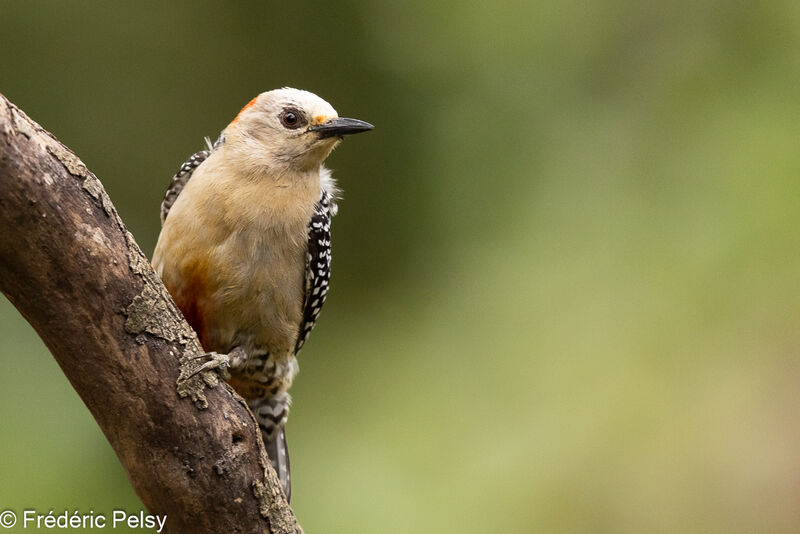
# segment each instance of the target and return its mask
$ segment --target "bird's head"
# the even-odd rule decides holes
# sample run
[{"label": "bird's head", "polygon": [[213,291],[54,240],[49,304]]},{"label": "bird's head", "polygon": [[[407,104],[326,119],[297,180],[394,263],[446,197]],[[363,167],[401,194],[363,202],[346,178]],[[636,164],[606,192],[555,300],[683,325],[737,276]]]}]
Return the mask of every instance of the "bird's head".
[{"label": "bird's head", "polygon": [[330,104],[316,95],[307,91],[289,88],[284,88],[261,93],[245,106],[225,131],[226,137],[235,137],[238,145],[248,152],[248,156],[254,164],[279,169],[290,169],[305,170],[318,167],[345,135],[367,131],[373,128],[371,124],[357,119],[341,118]]}]

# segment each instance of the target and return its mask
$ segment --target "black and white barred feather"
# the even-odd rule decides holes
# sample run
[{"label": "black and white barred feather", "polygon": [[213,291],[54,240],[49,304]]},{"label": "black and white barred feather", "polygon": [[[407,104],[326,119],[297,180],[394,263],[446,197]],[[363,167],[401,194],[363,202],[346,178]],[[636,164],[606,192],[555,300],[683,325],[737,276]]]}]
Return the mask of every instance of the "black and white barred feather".
[{"label": "black and white barred feather", "polygon": [[300,327],[295,353],[299,352],[314,326],[324,303],[329,289],[331,270],[331,217],[335,210],[335,199],[326,190],[322,189],[320,199],[315,205],[314,212],[308,226],[308,247],[306,259],[306,291],[303,309],[303,320]]}]

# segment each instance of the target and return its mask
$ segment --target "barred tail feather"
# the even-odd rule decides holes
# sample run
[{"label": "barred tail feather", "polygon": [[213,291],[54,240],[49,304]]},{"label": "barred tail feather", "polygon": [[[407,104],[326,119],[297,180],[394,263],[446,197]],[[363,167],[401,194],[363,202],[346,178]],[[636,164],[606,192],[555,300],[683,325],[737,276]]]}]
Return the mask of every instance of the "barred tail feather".
[{"label": "barred tail feather", "polygon": [[272,465],[278,475],[288,503],[291,498],[291,486],[290,463],[287,443],[284,429],[281,430],[276,437],[272,440],[268,442],[262,431],[262,436],[264,437],[266,450]]},{"label": "barred tail feather", "polygon": [[255,416],[262,434],[265,447],[271,463],[279,478],[288,502],[291,496],[291,484],[289,456],[284,427],[286,421],[288,417],[290,398],[287,393],[282,393],[272,397],[256,399],[251,399],[248,403]]}]

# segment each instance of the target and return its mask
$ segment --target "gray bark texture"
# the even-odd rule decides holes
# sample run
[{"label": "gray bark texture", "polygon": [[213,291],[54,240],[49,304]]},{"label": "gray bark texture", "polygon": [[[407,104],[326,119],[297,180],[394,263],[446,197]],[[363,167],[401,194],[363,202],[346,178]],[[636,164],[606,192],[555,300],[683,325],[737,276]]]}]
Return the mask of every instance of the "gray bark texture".
[{"label": "gray bark texture", "polygon": [[100,182],[69,149],[0,94],[0,289],[37,331],[115,450],[135,490],[151,514],[167,515],[167,533],[302,533],[284,497],[277,477],[270,465],[255,420],[242,399],[212,371],[185,379],[200,362],[190,358],[203,352],[195,333],[191,330],[119,216]]}]

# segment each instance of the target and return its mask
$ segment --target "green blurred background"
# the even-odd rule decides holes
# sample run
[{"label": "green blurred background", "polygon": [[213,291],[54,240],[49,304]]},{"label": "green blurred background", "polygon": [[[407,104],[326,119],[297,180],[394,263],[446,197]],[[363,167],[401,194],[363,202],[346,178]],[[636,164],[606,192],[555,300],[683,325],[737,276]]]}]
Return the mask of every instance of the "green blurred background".
[{"label": "green blurred background", "polygon": [[[287,85],[316,91],[341,113],[374,122],[376,131],[348,140],[328,160],[346,193],[334,225],[334,288],[302,358],[289,427],[296,511],[307,532],[458,533],[515,532],[800,532],[800,77],[800,5],[796,2],[683,1],[353,2],[0,2],[0,91],[77,152],[103,183],[142,248],[150,255],[157,238],[159,202],[174,171],[258,92]],[[6,300],[0,302],[0,509],[135,511],[141,508],[110,446],[38,337]]]}]

